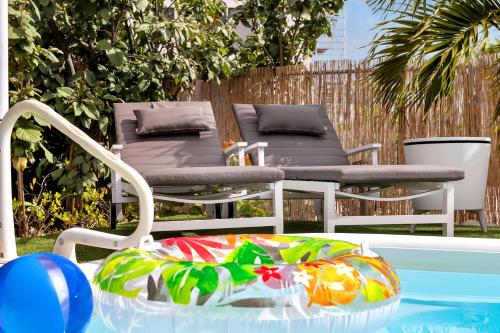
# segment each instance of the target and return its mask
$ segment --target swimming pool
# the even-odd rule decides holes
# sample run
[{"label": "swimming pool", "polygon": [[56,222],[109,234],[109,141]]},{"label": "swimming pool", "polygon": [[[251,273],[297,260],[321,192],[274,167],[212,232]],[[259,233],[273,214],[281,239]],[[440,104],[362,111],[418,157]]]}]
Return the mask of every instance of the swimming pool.
[{"label": "swimming pool", "polygon": [[[398,270],[403,289],[400,309],[397,313],[384,328],[372,333],[496,333],[500,333],[500,275],[492,274],[463,273],[415,270]],[[106,327],[100,318],[94,316],[87,333],[109,333],[114,332]],[[210,333],[210,326],[205,332],[189,332],[178,330],[174,331],[167,328],[164,332],[173,333]],[[144,332],[138,327],[131,328],[130,332]]]}]

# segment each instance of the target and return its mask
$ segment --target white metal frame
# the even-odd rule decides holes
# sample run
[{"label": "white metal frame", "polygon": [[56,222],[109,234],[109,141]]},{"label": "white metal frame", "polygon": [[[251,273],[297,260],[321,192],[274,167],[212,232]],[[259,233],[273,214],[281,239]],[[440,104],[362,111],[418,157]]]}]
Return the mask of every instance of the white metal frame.
[{"label": "white metal frame", "polygon": [[[152,231],[169,231],[219,229],[228,228],[261,227],[273,227],[274,233],[279,234],[284,232],[283,221],[283,185],[281,181],[269,184],[261,184],[264,188],[251,191],[250,185],[246,184],[231,184],[237,189],[216,195],[193,195],[189,193],[182,195],[176,195],[164,194],[151,188],[155,200],[160,201],[201,204],[210,205],[222,203],[233,203],[240,200],[257,199],[270,199],[273,203],[273,212],[272,216],[265,217],[243,218],[219,218],[203,220],[175,221],[157,221],[153,224]],[[112,207],[115,211],[111,218],[121,219],[122,205],[128,203],[137,201],[135,190],[127,182],[123,182],[119,171],[112,170]],[[247,150],[258,149],[260,154],[264,154],[263,150],[268,144],[261,144],[248,146],[246,142],[239,142],[226,149],[225,153],[226,159],[232,154],[236,154],[238,158],[238,163],[241,167],[245,165],[245,154]],[[119,159],[124,148],[123,145],[113,145],[112,151]]]},{"label": "white metal frame", "polygon": [[11,164],[10,165],[12,131],[17,120],[23,115],[27,113],[35,114],[45,119],[64,134],[76,142],[89,153],[99,159],[113,170],[115,170],[134,187],[139,199],[139,222],[135,231],[129,236],[121,236],[80,228],[74,228],[64,231],[58,238],[54,248],[54,252],[76,261],[75,246],[79,244],[102,248],[119,250],[140,244],[141,240],[149,235],[152,229],[154,216],[154,207],[153,196],[147,183],[137,171],[122,161],[60,115],[44,104],[37,101],[23,101],[12,107],[7,113],[0,124],[0,263],[6,262],[17,257],[12,201]]},{"label": "white metal frame", "polygon": [[[443,236],[454,237],[454,187],[453,182],[419,183],[405,183],[393,184],[399,188],[412,189],[418,189],[419,193],[411,195],[398,197],[380,197],[379,193],[388,188],[370,188],[360,193],[352,193],[349,188],[342,188],[340,183],[336,182],[307,181],[285,180],[282,185],[285,192],[284,198],[308,198],[307,194],[312,194],[311,199],[321,199],[325,233],[334,233],[337,225],[380,225],[403,224],[411,224],[413,232],[416,224],[443,224]],[[336,215],[335,203],[336,199],[360,199],[362,204],[370,201],[391,202],[409,200],[433,194],[441,190],[443,198],[442,214],[434,214],[424,215],[420,214],[372,216],[340,216]],[[348,156],[355,154],[370,151],[372,165],[378,165],[378,151],[382,146],[378,143],[373,143],[346,151]],[[264,165],[264,151],[259,156],[258,165]],[[267,147],[267,143],[256,143],[251,146]],[[298,195],[292,192],[299,192],[303,195]]]},{"label": "white metal frame", "polygon": [[8,63],[8,0],[1,0],[0,3],[0,121],[7,111],[9,106],[9,86]]}]

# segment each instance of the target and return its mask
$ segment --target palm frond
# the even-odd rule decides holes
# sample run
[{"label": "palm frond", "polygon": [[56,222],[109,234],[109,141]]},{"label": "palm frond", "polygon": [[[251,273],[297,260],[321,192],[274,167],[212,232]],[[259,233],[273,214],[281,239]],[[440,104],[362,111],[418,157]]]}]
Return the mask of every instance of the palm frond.
[{"label": "palm frond", "polygon": [[386,13],[397,12],[412,13],[416,12],[420,8],[426,10],[428,9],[428,5],[436,1],[422,0],[367,0],[367,4],[376,12],[381,12]]},{"label": "palm frond", "polygon": [[[436,103],[453,92],[454,77],[461,66],[485,51],[483,46],[488,39],[489,28],[497,28],[500,14],[500,0],[456,0],[430,3],[426,10],[418,8],[413,15],[405,15],[382,23],[382,31],[373,41],[368,60],[373,61],[370,77],[375,84],[379,102],[386,108],[399,115],[409,107],[423,103],[425,113]],[[411,78],[407,78],[408,71],[413,72]],[[432,15],[427,15],[430,8]]]}]

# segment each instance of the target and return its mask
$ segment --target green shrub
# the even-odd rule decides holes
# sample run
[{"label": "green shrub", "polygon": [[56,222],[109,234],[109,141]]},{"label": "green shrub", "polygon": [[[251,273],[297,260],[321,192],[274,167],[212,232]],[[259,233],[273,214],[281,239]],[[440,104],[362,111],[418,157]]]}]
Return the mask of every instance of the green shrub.
[{"label": "green shrub", "polygon": [[66,227],[78,226],[87,228],[106,227],[109,223],[109,206],[104,199],[104,194],[98,192],[94,187],[87,186],[81,197],[81,208],[72,210],[71,212],[64,212],[61,217]]},{"label": "green shrub", "polygon": [[30,184],[30,188],[33,192],[36,186],[41,190],[37,193],[30,193],[26,195],[27,200],[24,205],[17,199],[13,199],[14,218],[19,231],[23,220],[27,226],[27,232],[22,236],[29,237],[40,236],[48,233],[61,231],[73,226],[78,226],[88,228],[102,227],[108,224],[108,218],[109,208],[106,202],[103,198],[103,194],[98,192],[95,188],[90,187],[86,187],[82,195],[81,207],[77,209],[76,208],[69,212],[64,210],[64,201],[65,197],[59,192],[53,192],[47,189],[44,182],[38,185],[35,177]]},{"label": "green shrub", "polygon": [[242,71],[256,67],[272,67],[299,64],[311,58],[316,51],[317,39],[324,34],[332,36],[331,22],[332,16],[337,15],[344,5],[344,0],[324,0],[320,1],[298,0],[289,1],[275,0],[244,0],[234,18],[238,22],[249,28],[251,32],[242,42],[238,49],[237,59]]},{"label": "green shrub", "polygon": [[268,215],[266,211],[268,207],[268,203],[264,200],[246,200],[244,201],[238,201],[237,204],[238,211],[238,215],[242,217],[264,217]]},{"label": "green shrub", "polygon": [[[171,2],[176,11],[176,17],[169,17],[163,2],[150,0],[133,1],[125,0],[95,1],[79,0],[69,2],[65,0],[9,0],[9,35],[10,105],[29,98],[40,99],[103,145],[109,145],[113,141],[112,124],[112,103],[120,101],[142,101],[176,99],[192,89],[196,80],[223,80],[232,74],[232,64],[229,57],[236,39],[233,21],[224,19],[226,7],[222,0],[178,0]],[[48,125],[36,117],[27,117],[20,120],[13,137],[14,156],[28,159],[25,177],[29,179],[34,175],[34,169],[38,169],[38,174],[46,174],[52,167],[41,159],[52,161],[54,155],[64,167],[57,180],[63,194],[79,194],[87,185],[101,186],[103,180],[108,181],[108,173],[103,170],[102,163],[89,160],[88,156],[71,141],[58,134],[48,133],[42,137],[43,127]],[[40,148],[45,155],[33,156]]]}]

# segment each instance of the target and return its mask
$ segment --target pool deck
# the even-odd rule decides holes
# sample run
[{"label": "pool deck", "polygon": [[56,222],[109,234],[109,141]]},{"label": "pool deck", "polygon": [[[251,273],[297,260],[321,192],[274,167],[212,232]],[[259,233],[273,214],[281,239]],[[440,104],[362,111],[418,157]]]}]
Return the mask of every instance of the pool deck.
[{"label": "pool deck", "polygon": [[373,250],[380,254],[398,269],[426,270],[437,271],[492,274],[500,274],[500,240],[496,239],[466,238],[456,237],[450,238],[431,236],[424,236],[373,234],[350,234],[346,233],[326,234],[319,233],[317,234],[299,234],[303,236],[327,238],[342,240],[357,243],[367,242]]}]

